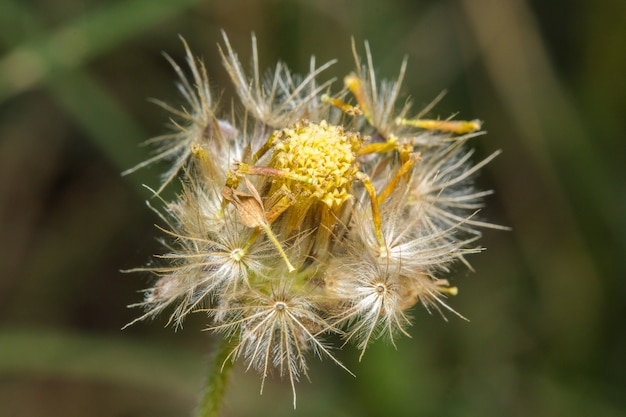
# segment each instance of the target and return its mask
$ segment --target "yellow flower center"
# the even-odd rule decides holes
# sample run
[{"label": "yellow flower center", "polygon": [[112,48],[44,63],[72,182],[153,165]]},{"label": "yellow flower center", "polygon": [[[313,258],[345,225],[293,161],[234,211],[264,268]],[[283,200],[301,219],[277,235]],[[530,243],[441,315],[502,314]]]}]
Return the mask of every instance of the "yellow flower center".
[{"label": "yellow flower center", "polygon": [[323,202],[331,209],[340,207],[345,201],[351,197],[351,187],[357,173],[356,154],[363,143],[358,133],[347,132],[340,126],[329,125],[326,121],[322,121],[318,124],[305,121],[293,126],[274,133],[276,142],[273,147],[271,166],[291,174],[288,178],[284,178],[285,185],[297,197],[312,198]]}]

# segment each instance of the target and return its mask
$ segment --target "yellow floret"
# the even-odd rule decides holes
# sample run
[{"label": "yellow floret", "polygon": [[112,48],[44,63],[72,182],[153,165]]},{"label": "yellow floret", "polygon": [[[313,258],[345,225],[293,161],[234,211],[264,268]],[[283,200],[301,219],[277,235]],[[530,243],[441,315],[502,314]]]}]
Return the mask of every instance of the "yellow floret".
[{"label": "yellow floret", "polygon": [[[356,163],[356,155],[362,143],[359,133],[347,132],[340,126],[329,125],[325,120],[319,123],[303,122],[276,133],[276,142],[274,146],[270,166],[292,175],[281,179],[296,198],[310,198],[323,202],[331,209],[340,207],[350,196],[351,186],[359,169]],[[300,177],[306,180],[293,180]]]}]

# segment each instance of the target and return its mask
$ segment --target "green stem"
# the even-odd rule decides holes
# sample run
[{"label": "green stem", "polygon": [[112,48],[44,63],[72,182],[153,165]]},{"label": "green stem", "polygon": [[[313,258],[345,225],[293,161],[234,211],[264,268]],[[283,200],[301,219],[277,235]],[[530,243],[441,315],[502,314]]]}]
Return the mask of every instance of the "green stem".
[{"label": "green stem", "polygon": [[233,361],[228,357],[231,352],[231,343],[224,337],[218,345],[218,349],[212,362],[210,372],[207,379],[202,398],[196,413],[196,417],[217,417],[220,407],[222,403],[229,375],[233,365]]}]

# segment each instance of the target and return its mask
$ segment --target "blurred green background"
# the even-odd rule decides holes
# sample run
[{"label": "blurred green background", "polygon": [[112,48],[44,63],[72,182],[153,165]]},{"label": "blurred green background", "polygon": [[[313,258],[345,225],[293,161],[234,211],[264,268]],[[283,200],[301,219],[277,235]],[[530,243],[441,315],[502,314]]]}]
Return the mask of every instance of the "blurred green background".
[{"label": "blurred green background", "polygon": [[261,397],[259,375],[236,368],[223,411],[225,416],[626,416],[626,215],[626,1],[455,0],[429,1],[263,0],[251,1],[149,0],[1,0],[0,5],[0,417],[45,416],[188,416],[195,405],[215,342],[203,329],[204,317],[193,317],[180,332],[164,327],[164,318],[119,330],[139,313],[124,306],[137,301],[150,280],[141,274],[122,275],[119,270],[142,265],[160,250],[155,216],[143,202],[150,195],[140,184],[157,185],[158,166],[122,178],[119,173],[142,160],[148,151],[137,144],[164,131],[168,115],[145,99],[153,96],[179,105],[174,73],[160,53],[165,50],[179,62],[185,59],[179,33],[205,61],[214,86],[224,87],[224,100],[233,95],[215,47],[224,28],[244,62],[250,55],[250,32],[257,33],[262,68],[282,59],[296,72],[306,72],[311,53],[320,62],[340,58],[327,74],[340,78],[353,68],[349,38],[369,40],[380,77],[395,78],[404,55],[410,60],[404,88],[418,110],[445,89],[449,93],[430,116],[482,119],[489,134],[475,141],[480,155],[504,151],[477,179],[481,187],[496,189],[483,214],[492,221],[513,227],[513,232],[486,231],[482,242],[488,251],[471,259],[476,273],[459,267],[451,278],[461,293],[449,303],[471,320],[467,323],[451,315],[448,322],[417,307],[410,338],[401,339],[397,349],[377,341],[360,364],[352,347],[338,355],[357,375],[356,380],[328,361],[310,360],[312,381],[298,385],[298,410],[292,411],[289,383],[272,380]]}]

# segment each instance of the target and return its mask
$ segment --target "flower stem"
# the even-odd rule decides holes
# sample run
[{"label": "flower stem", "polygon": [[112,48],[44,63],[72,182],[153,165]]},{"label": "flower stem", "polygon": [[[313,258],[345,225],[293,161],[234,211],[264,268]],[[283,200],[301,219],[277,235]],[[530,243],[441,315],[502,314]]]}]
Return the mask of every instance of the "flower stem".
[{"label": "flower stem", "polygon": [[206,381],[201,401],[196,412],[195,417],[217,417],[220,407],[222,403],[228,380],[233,363],[228,357],[231,352],[231,344],[227,338],[222,338],[219,344],[211,365],[211,369]]}]

